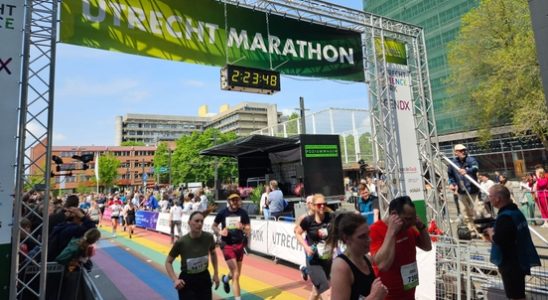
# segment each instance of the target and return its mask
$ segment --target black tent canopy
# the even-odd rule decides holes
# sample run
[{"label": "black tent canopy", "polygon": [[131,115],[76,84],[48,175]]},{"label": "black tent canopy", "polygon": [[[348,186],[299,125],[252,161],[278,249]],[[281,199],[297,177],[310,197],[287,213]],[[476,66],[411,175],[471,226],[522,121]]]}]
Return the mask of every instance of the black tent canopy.
[{"label": "black tent canopy", "polygon": [[250,135],[252,136],[242,137],[235,140],[211,147],[200,152],[201,155],[218,156],[226,156],[235,158],[257,152],[268,153],[284,151],[294,149],[300,147],[300,138],[297,136],[286,138],[261,135]]}]

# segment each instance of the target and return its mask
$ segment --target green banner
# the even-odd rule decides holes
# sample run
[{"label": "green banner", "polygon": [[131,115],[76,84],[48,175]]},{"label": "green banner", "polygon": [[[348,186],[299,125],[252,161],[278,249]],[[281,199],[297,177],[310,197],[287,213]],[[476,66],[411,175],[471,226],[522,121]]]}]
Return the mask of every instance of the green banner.
[{"label": "green banner", "polygon": [[304,147],[305,153],[305,157],[310,158],[316,158],[333,157],[337,157],[339,156],[338,147],[337,145],[305,145]]},{"label": "green banner", "polygon": [[[391,63],[403,65],[407,65],[407,57],[406,46],[403,42],[390,39],[384,39],[384,49],[386,57],[386,62]],[[379,55],[382,54],[382,47],[380,38],[375,38],[375,43],[376,51]]]},{"label": "green banner", "polygon": [[274,69],[283,74],[327,78],[363,82],[364,78],[361,37],[359,33],[311,23],[277,15],[269,14],[212,0],[127,0],[123,1],[105,0],[73,0],[62,2],[61,17],[61,42],[89,47],[191,63],[221,66],[231,64],[264,69]]}]

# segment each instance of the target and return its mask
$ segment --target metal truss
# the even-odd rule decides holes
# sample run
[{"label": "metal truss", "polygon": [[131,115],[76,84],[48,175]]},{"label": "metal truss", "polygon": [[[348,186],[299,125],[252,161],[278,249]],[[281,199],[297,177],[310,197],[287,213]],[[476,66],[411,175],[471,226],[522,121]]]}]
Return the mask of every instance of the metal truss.
[{"label": "metal truss", "polygon": [[[49,183],[51,166],[50,162],[53,119],[53,99],[55,48],[58,2],[54,0],[26,0],[25,5],[25,30],[22,81],[22,90],[18,139],[18,149],[13,229],[12,234],[12,256],[10,290],[10,299],[33,298],[45,299],[46,278],[47,266],[48,207],[50,187]],[[23,200],[26,187],[32,181],[34,188],[43,192],[42,201],[43,205],[35,205]],[[22,218],[34,219],[38,225],[33,232],[27,232],[19,225]],[[20,249],[20,244],[28,240],[32,240],[37,244],[36,251],[27,254]],[[46,149],[45,154],[39,157],[32,157],[31,148],[42,145]],[[44,176],[29,177],[31,167]],[[45,165],[39,165],[38,161],[45,157]],[[33,268],[33,272],[25,271]]]},{"label": "metal truss", "polygon": [[[385,53],[376,53],[374,40],[389,38],[405,41],[409,50],[409,67],[411,71],[415,120],[422,174],[433,188],[431,193],[425,193],[429,217],[436,219],[443,229],[448,229],[442,200],[439,187],[443,185],[443,165],[437,162],[437,141],[423,32],[420,27],[318,0],[217,0],[223,3],[231,4],[327,26],[359,32],[362,36],[366,82],[369,86],[370,105],[375,165],[387,176],[388,193],[381,196],[381,211],[385,211],[387,201],[403,193],[403,179],[400,170],[400,153],[398,137],[393,135],[395,111],[390,105],[391,97]],[[41,271],[30,278],[23,277],[24,266],[18,257],[28,258],[18,249],[23,230],[18,226],[14,226],[10,291],[10,299],[16,299],[26,291],[45,299],[47,245],[46,241],[48,222],[46,204],[40,214],[36,209],[22,202],[23,190],[31,165],[44,173],[42,184],[46,187],[43,202],[48,203],[49,190],[52,131],[55,48],[58,0],[26,0],[27,6],[25,33],[25,44],[21,114],[16,185],[15,225],[19,223],[21,216],[35,216],[42,219],[41,226],[36,230],[43,237],[38,243],[45,246],[35,257],[42,257],[40,264],[31,259],[30,265],[39,266]],[[41,157],[32,157],[26,152],[37,144],[46,147],[45,166],[36,164]]]}]

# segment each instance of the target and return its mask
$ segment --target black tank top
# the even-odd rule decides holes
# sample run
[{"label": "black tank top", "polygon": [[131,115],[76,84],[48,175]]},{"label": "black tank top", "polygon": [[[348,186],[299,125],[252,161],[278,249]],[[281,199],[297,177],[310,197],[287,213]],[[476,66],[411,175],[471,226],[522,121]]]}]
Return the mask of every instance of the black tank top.
[{"label": "black tank top", "polygon": [[343,259],[351,268],[354,278],[354,282],[352,283],[350,300],[358,300],[360,296],[368,296],[370,292],[371,286],[375,278],[374,272],[370,262],[365,255],[364,258],[367,264],[370,271],[369,276],[360,271],[348,257],[343,254],[338,256]]}]

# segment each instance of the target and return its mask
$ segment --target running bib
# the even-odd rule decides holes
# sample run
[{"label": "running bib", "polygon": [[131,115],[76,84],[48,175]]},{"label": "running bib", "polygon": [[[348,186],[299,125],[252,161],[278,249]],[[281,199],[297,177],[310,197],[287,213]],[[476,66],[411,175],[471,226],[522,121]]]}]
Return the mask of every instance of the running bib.
[{"label": "running bib", "polygon": [[225,222],[227,228],[230,229],[239,229],[239,224],[241,221],[241,217],[239,216],[234,216],[230,217],[226,217]]},{"label": "running bib", "polygon": [[409,264],[401,266],[400,273],[401,271],[402,280],[404,288],[404,290],[409,290],[418,286],[419,282],[417,263],[415,262],[414,262]]},{"label": "running bib", "polygon": [[326,241],[321,241],[317,244],[317,248],[318,256],[322,259],[330,259],[332,254],[331,247],[328,247],[325,242]]},{"label": "running bib", "polygon": [[200,257],[194,258],[190,258],[186,260],[187,269],[187,273],[189,274],[193,274],[200,273],[206,270],[208,266],[208,255]]}]

